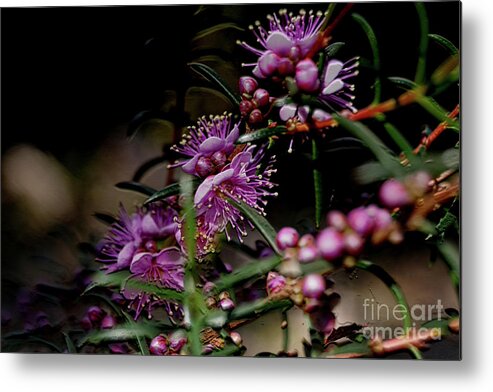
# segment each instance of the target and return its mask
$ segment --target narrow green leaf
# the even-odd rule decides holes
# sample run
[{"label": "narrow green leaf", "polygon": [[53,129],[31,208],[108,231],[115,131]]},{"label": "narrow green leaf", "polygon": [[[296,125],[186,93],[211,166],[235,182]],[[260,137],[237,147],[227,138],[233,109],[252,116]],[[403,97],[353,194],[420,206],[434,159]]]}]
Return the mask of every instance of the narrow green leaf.
[{"label": "narrow green leaf", "polygon": [[[165,199],[168,197],[180,194],[180,184],[178,183],[174,183],[160,190],[153,193],[144,203],[144,205],[161,200]],[[191,185],[195,186],[197,185],[199,181],[197,180],[192,180],[190,181]]]},{"label": "narrow green leaf", "polygon": [[443,47],[448,51],[450,55],[457,55],[459,52],[457,48],[456,48],[454,44],[444,37],[440,35],[436,34],[428,34],[428,37],[432,39],[432,40],[436,42]]},{"label": "narrow green leaf", "polygon": [[213,69],[206,65],[199,63],[188,63],[189,67],[194,71],[200,75],[205,79],[217,87],[230,101],[235,107],[238,107],[240,103],[240,98]]},{"label": "narrow green leaf", "polygon": [[273,310],[284,309],[288,309],[293,306],[292,301],[288,299],[278,300],[274,300],[267,298],[257,300],[250,303],[244,303],[238,306],[231,312],[230,317],[230,321],[234,320],[252,318]]},{"label": "narrow green leaf", "polygon": [[319,274],[325,274],[333,271],[334,267],[332,263],[330,263],[325,260],[316,260],[309,263],[304,264],[300,264],[302,275],[306,275],[314,273]]},{"label": "narrow green leaf", "polygon": [[353,169],[353,176],[356,182],[360,184],[365,185],[384,180],[393,175],[392,173],[384,167],[381,163],[376,161],[372,161],[361,165]]},{"label": "narrow green leaf", "polygon": [[271,248],[278,254],[280,253],[275,240],[277,234],[275,230],[265,218],[255,209],[242,202],[238,202],[232,199],[228,199],[231,204],[246,216],[246,217],[259,231],[263,236]]},{"label": "narrow green leaf", "polygon": [[388,77],[387,79],[392,82],[399,87],[400,87],[406,90],[411,90],[417,88],[418,86],[416,83],[408,79],[401,77]]},{"label": "narrow green leaf", "polygon": [[450,277],[453,284],[458,290],[460,283],[460,254],[458,249],[448,241],[444,241],[446,242],[438,243],[437,246],[438,250],[449,269],[450,273]]},{"label": "narrow green leaf", "polygon": [[355,21],[361,26],[365,33],[369,41],[371,47],[373,58],[373,67],[377,74],[375,79],[374,88],[374,98],[371,104],[379,104],[381,97],[381,82],[379,74],[380,70],[380,59],[379,50],[378,46],[377,39],[373,30],[370,25],[365,18],[358,14],[355,13],[351,15]]},{"label": "narrow green leaf", "polygon": [[69,333],[63,332],[67,348],[67,351],[70,353],[77,353],[77,350],[72,340],[68,334]]},{"label": "narrow green leaf", "polygon": [[[145,355],[150,355],[149,349],[146,342],[145,337],[135,333],[134,335],[139,347],[139,349],[142,355],[147,356]],[[136,323],[128,313],[124,312],[122,312],[125,317],[127,321],[127,325],[129,325],[133,330],[137,329],[134,327]]]},{"label": "narrow green leaf", "polygon": [[384,123],[384,127],[389,135],[404,154],[411,164],[411,165],[416,166],[420,165],[420,161],[413,152],[413,148],[410,144],[399,131],[396,127],[391,124],[387,122]]},{"label": "narrow green leaf", "polygon": [[312,152],[313,174],[314,189],[315,201],[315,223],[317,230],[320,226],[322,216],[323,204],[323,192],[322,175],[319,168],[319,149],[317,143],[317,141],[314,137],[312,140]]},{"label": "narrow green leaf", "polygon": [[215,291],[220,292],[232,287],[235,287],[237,284],[253,278],[258,278],[266,274],[276,268],[281,263],[282,259],[278,255],[265,260],[255,260],[229,274],[224,275],[214,282],[215,286]]},{"label": "narrow green leaf", "polygon": [[94,217],[100,221],[105,224],[110,225],[117,222],[118,220],[113,216],[109,214],[97,212],[93,214]]},{"label": "narrow green leaf", "polygon": [[239,31],[243,31],[245,30],[237,25],[237,24],[229,22],[225,22],[227,23],[221,23],[208,28],[204,29],[200,31],[194,36],[193,40],[199,40],[209,35],[223,30],[230,29],[234,29]]},{"label": "narrow green leaf", "polygon": [[156,189],[140,183],[132,181],[128,181],[126,182],[122,182],[118,183],[115,185],[118,189],[127,190],[133,191],[147,196],[150,196],[156,193]]},{"label": "narrow green leaf", "polygon": [[237,140],[235,144],[243,144],[260,140],[266,139],[273,136],[281,135],[287,132],[287,128],[284,126],[278,126],[270,128],[263,128],[253,132],[241,135]]},{"label": "narrow green leaf", "polygon": [[323,357],[329,357],[341,355],[347,355],[354,354],[358,356],[363,356],[367,357],[373,355],[367,340],[360,342],[352,342],[345,344],[339,345],[332,348],[328,351],[320,355]]},{"label": "narrow green leaf", "polygon": [[335,42],[329,45],[324,49],[325,53],[328,58],[334,57],[336,54],[345,44],[344,42]]},{"label": "narrow green leaf", "polygon": [[77,344],[78,348],[86,344],[98,344],[102,342],[115,341],[126,341],[133,340],[139,337],[152,339],[160,333],[160,329],[156,326],[153,327],[148,324],[139,323],[135,323],[132,325],[123,326],[105,330],[96,330],[89,333],[82,338]]},{"label": "narrow green leaf", "polygon": [[335,113],[332,115],[340,125],[346,129],[356,137],[360,139],[372,152],[381,164],[396,177],[399,177],[403,172],[403,168],[398,159],[384,144],[371,130],[361,123],[351,121]]},{"label": "narrow green leaf", "polygon": [[427,12],[423,3],[414,3],[418,14],[420,27],[420,37],[418,53],[419,54],[416,72],[415,77],[415,82],[419,85],[425,83],[426,61],[426,57],[428,46],[428,38],[429,28]]}]

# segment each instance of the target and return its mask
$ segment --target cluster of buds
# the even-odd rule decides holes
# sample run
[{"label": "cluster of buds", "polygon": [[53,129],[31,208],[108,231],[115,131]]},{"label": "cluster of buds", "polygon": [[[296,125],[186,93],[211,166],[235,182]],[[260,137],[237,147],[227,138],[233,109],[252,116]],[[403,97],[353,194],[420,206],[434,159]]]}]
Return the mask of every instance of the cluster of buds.
[{"label": "cluster of buds", "polygon": [[224,311],[230,311],[234,309],[235,305],[234,301],[230,297],[229,292],[225,291],[221,292],[216,296],[214,292],[215,285],[211,282],[207,282],[203,288],[204,294],[207,296],[205,301],[206,305],[209,309],[220,309]]},{"label": "cluster of buds", "polygon": [[187,339],[183,331],[179,330],[169,335],[159,335],[153,338],[150,344],[149,349],[151,354],[161,356],[165,356],[180,355],[182,349],[185,345],[187,343]]},{"label": "cluster of buds", "polygon": [[117,319],[111,314],[109,314],[104,310],[98,306],[90,306],[87,310],[84,316],[81,320],[81,325],[84,330],[88,330],[97,328],[104,329],[110,329],[114,327],[117,323]]},{"label": "cluster of buds", "polygon": [[334,307],[339,301],[340,297],[337,293],[333,292],[333,281],[320,274],[309,274],[301,278],[291,278],[275,272],[270,271],[267,277],[266,284],[266,289],[269,297],[279,299],[284,298],[288,298],[306,313],[309,314],[312,324],[316,329],[324,333],[330,333],[335,325],[335,317],[332,311]]},{"label": "cluster of buds", "polygon": [[253,77],[247,76],[242,76],[239,81],[239,89],[243,100],[240,103],[240,112],[243,117],[246,118],[250,125],[255,125],[261,123],[264,119],[263,109],[268,109],[271,99],[267,90],[258,87],[258,83]]},{"label": "cluster of buds", "polygon": [[403,237],[399,224],[393,220],[390,214],[386,209],[380,208],[375,205],[364,207],[358,207],[352,210],[346,215],[339,211],[331,211],[327,216],[327,227],[320,232],[316,237],[310,234],[300,236],[296,229],[289,227],[281,228],[276,237],[277,246],[289,257],[293,256],[301,263],[308,263],[321,258],[331,261],[347,256],[355,257],[360,255],[368,239],[374,244],[379,244],[386,240],[392,243],[398,243],[402,241]]},{"label": "cluster of buds", "polygon": [[384,182],[380,188],[379,193],[380,202],[389,209],[400,208],[415,204],[415,202],[426,194],[433,186],[433,179],[427,172],[419,171],[409,175],[402,180],[394,179],[390,179]]}]

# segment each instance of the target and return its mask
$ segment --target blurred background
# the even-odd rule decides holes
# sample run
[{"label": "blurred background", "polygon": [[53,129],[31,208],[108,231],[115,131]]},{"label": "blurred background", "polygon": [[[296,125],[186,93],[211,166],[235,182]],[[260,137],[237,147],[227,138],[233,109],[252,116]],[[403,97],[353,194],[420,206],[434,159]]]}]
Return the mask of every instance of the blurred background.
[{"label": "blurred background", "polygon": [[[230,6],[166,6],[41,8],[1,9],[2,43],[2,258],[2,333],[21,330],[29,323],[47,322],[56,324],[67,318],[67,312],[76,319],[78,306],[59,306],[73,303],[84,280],[83,271],[98,268],[91,249],[104,235],[107,226],[93,217],[95,212],[115,214],[121,201],[128,209],[144,200],[143,196],[114,188],[115,183],[138,178],[146,184],[159,189],[173,179],[166,168],[167,148],[184,125],[190,125],[202,114],[218,114],[231,109],[229,102],[188,69],[187,62],[198,61],[211,65],[234,89],[242,72],[241,63],[248,62],[250,55],[236,44],[237,39],[255,42],[248,26],[283,7],[251,4]],[[401,91],[384,79],[389,76],[414,77],[419,37],[418,19],[413,3],[357,3],[352,10],[365,17],[374,29],[380,48],[384,99],[397,96]],[[445,268],[417,238],[409,236],[401,247],[383,248],[370,257],[384,266],[404,288],[410,303],[428,304],[440,299],[445,307],[459,308],[458,300]],[[276,229],[288,224],[306,230],[313,229],[313,194],[307,147],[297,140],[293,154],[287,154],[287,141],[277,144],[279,197],[270,203],[268,213]],[[322,155],[326,208],[345,208],[372,197],[372,188],[363,190],[352,179],[352,169],[372,158],[366,149],[358,144],[341,145],[332,141],[346,135],[343,129],[333,129],[326,138]],[[356,107],[363,107],[371,103],[375,71],[369,65],[371,50],[363,30],[347,16],[333,34],[333,40],[347,43],[337,55],[343,61],[357,55],[362,57],[360,74],[356,81]],[[386,288],[373,278],[362,273],[353,277],[343,273],[335,277],[337,290],[343,297],[336,310],[339,322],[362,322],[362,298],[371,297],[382,303],[393,303]],[[460,4],[455,2],[426,3],[431,33],[443,35],[459,48],[460,26]],[[426,127],[434,128],[438,122],[420,108],[412,106],[391,113],[388,117],[414,146],[418,144]],[[267,331],[260,342],[254,324],[242,331],[250,356],[259,351],[275,351],[281,348],[280,318],[274,315],[258,320]],[[458,358],[458,338],[435,345],[424,355],[430,358]],[[430,73],[448,56],[444,49],[430,41],[427,69]],[[443,107],[451,111],[459,101],[459,88],[453,88],[437,97]],[[289,10],[325,10],[324,4],[291,4]],[[433,147],[438,150],[453,147],[455,140],[444,135]],[[291,328],[293,347],[301,350],[300,336],[304,329]],[[138,172],[138,168],[146,161],[161,162],[145,172]],[[27,313],[19,314],[19,305],[29,304]],[[292,312],[293,323],[302,323],[302,317]],[[156,113],[160,117],[146,122],[138,121]],[[34,349],[19,343],[15,351]],[[253,244],[257,236],[251,235],[248,243]],[[138,131],[128,138],[129,129]],[[392,146],[383,133],[381,137]]]}]

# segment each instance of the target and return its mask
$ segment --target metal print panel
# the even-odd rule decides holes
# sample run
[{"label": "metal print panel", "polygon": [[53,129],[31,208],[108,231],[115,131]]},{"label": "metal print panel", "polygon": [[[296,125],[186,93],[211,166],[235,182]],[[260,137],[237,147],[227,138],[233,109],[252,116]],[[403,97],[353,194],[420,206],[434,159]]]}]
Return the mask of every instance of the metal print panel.
[{"label": "metal print panel", "polygon": [[45,353],[340,358],[460,359],[460,67],[460,2],[401,3],[276,4],[2,9],[2,351]]}]

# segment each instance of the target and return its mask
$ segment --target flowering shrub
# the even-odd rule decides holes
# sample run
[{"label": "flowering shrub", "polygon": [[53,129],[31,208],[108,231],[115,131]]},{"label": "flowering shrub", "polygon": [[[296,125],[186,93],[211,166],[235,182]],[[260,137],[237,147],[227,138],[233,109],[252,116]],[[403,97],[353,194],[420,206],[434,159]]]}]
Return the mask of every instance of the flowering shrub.
[{"label": "flowering shrub", "polygon": [[[387,355],[406,350],[415,358],[422,358],[421,350],[439,336],[458,332],[458,315],[454,313],[416,328],[413,324],[403,289],[381,266],[366,259],[374,249],[399,245],[411,234],[438,250],[449,269],[453,285],[459,287],[458,253],[449,235],[456,221],[454,206],[459,195],[458,145],[443,151],[430,148],[443,132],[459,132],[458,107],[444,109],[433,96],[459,82],[459,58],[456,48],[444,37],[428,34],[425,5],[415,5],[423,27],[415,80],[392,78],[405,91],[400,95],[383,100],[378,43],[370,24],[349,5],[329,7],[327,12],[280,11],[251,27],[252,39],[238,42],[246,57],[253,56],[253,62],[244,64],[237,86],[228,86],[212,68],[202,63],[190,63],[191,68],[231,101],[232,113],[205,113],[168,149],[173,159],[167,167],[177,180],[157,191],[137,181],[121,183],[117,186],[144,194],[146,198],[133,212],[121,207],[118,217],[110,220],[107,233],[98,246],[99,272],[91,276],[84,293],[97,293],[108,300],[104,309],[93,305],[80,320],[84,333],[76,340],[77,349],[89,345],[115,352],[160,355],[249,355],[248,348],[237,329],[270,312],[282,313],[283,349],[262,356],[354,357]],[[362,334],[363,324],[338,325],[337,308],[341,300],[335,276],[340,271],[352,272],[364,270],[382,280],[402,308],[404,335],[388,339]],[[267,207],[283,190],[277,183],[277,154],[286,139],[289,145],[287,158],[310,147],[311,165],[303,169],[313,178],[314,214],[309,230],[293,222],[287,227],[273,227]],[[333,207],[325,193],[323,171],[337,169],[320,165],[321,147],[328,136],[346,133],[372,153],[374,158],[355,169],[363,197]],[[411,105],[432,116],[435,129],[426,133],[415,148],[385,116],[392,111],[403,111]],[[367,34],[373,56],[372,60],[339,56],[341,44],[332,40],[341,21],[349,18]],[[360,68],[369,63],[377,70],[372,92],[375,98],[370,103],[355,105]],[[297,308],[307,322],[292,328],[307,328],[309,337],[303,341],[304,353],[290,350],[288,313]],[[425,72],[427,44],[434,40],[451,52],[432,73]],[[252,259],[240,266],[235,257],[243,252]],[[387,147],[380,136],[385,131],[394,144]],[[261,238],[254,250],[248,237]]]}]

